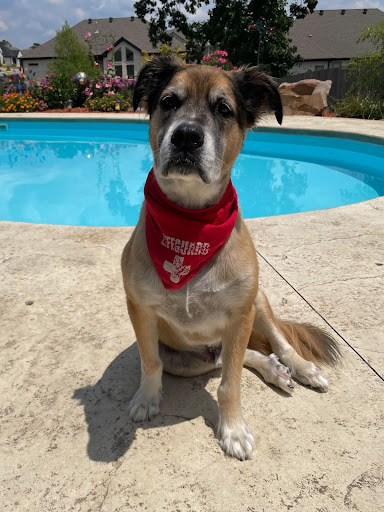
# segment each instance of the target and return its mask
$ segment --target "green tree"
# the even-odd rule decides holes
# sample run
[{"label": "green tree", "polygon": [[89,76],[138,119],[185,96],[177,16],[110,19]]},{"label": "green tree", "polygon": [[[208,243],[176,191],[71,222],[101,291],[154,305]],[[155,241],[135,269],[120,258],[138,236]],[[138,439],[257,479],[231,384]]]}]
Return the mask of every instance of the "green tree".
[{"label": "green tree", "polygon": [[0,41],[0,45],[9,46],[7,47],[12,47],[11,43],[9,41],[2,39],[4,40]]},{"label": "green tree", "polygon": [[377,25],[365,27],[358,41],[359,42],[370,41],[376,46],[376,50],[352,58],[346,67],[347,77],[351,84],[344,99],[334,106],[336,113],[342,116],[379,119],[384,117],[384,92],[383,88],[384,74],[384,22],[380,21]]},{"label": "green tree", "polygon": [[40,46],[40,43],[34,42],[30,48],[30,49],[34,49]]},{"label": "green tree", "polygon": [[[231,56],[232,63],[238,66],[245,64],[255,64],[259,61],[262,68],[276,76],[284,76],[294,64],[301,61],[301,57],[296,54],[297,49],[290,46],[288,32],[295,19],[304,17],[315,9],[318,0],[294,0],[288,7],[288,0],[216,0],[208,13],[208,20],[204,22],[198,22],[188,23],[188,14],[194,14],[203,4],[208,5],[210,0],[186,0],[182,2],[185,12],[181,12],[179,3],[175,0],[163,0],[160,5],[156,0],[137,0],[134,5],[138,17],[144,20],[150,17],[149,24],[149,36],[152,44],[171,42],[171,37],[167,31],[168,27],[173,27],[183,33],[186,38],[186,44],[189,60],[201,60],[207,41],[215,48],[227,51]],[[248,27],[260,21],[264,17],[267,25],[275,28],[273,33],[262,37],[260,48],[260,55],[258,60],[259,38],[259,31],[248,31]]]},{"label": "green tree", "polygon": [[54,49],[56,56],[49,64],[49,70],[59,76],[61,76],[69,80],[73,76],[80,71],[86,72],[89,76],[93,77],[97,72],[86,47],[82,42],[80,42],[76,34],[71,28],[67,21],[62,25],[62,29],[57,31]]}]

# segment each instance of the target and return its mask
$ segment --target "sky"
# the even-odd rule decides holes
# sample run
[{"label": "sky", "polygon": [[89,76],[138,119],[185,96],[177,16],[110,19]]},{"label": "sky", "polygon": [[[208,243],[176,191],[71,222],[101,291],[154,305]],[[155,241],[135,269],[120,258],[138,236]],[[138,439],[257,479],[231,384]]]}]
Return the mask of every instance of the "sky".
[{"label": "sky", "polygon": [[[117,17],[131,16],[135,14],[133,6],[135,0],[7,0],[0,0],[0,40],[7,40],[14,46],[21,49],[29,48],[34,42],[43,43],[55,36],[56,30],[60,29],[66,19],[72,26],[84,19],[92,18]],[[384,0],[319,0],[317,9],[366,8],[378,8],[384,11]],[[194,19],[204,19],[205,11],[201,8]]]}]

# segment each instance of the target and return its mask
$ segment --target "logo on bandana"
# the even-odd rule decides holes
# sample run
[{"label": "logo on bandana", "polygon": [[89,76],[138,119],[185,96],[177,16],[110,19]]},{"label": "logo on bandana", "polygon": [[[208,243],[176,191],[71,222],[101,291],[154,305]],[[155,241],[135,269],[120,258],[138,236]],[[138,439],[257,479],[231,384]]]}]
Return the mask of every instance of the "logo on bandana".
[{"label": "logo on bandana", "polygon": [[170,273],[170,280],[175,283],[179,283],[181,276],[185,276],[190,272],[191,266],[183,266],[184,258],[179,256],[175,256],[173,262],[165,261],[163,265],[164,270]]}]

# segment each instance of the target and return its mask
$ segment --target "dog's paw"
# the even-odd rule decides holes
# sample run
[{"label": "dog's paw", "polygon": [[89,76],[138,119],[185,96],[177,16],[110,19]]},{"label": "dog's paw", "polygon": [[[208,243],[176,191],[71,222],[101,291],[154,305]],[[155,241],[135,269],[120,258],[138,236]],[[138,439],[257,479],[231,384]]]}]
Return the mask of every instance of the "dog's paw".
[{"label": "dog's paw", "polygon": [[132,421],[137,422],[145,421],[146,420],[150,420],[159,413],[160,394],[153,395],[149,395],[144,392],[139,388],[132,399],[129,405],[129,417]]},{"label": "dog's paw", "polygon": [[292,368],[292,377],[293,377],[303,384],[319,390],[319,391],[326,392],[328,389],[328,381],[322,374],[315,364],[309,361],[303,360]]},{"label": "dog's paw", "polygon": [[293,383],[291,377],[291,371],[285,366],[279,362],[278,357],[274,354],[270,354],[268,360],[268,364],[267,369],[264,375],[265,381],[278,387],[287,393],[292,394],[294,388]]},{"label": "dog's paw", "polygon": [[222,420],[220,420],[217,433],[220,446],[227,455],[234,457],[240,460],[250,459],[253,451],[254,439],[247,424],[242,420],[231,426]]}]

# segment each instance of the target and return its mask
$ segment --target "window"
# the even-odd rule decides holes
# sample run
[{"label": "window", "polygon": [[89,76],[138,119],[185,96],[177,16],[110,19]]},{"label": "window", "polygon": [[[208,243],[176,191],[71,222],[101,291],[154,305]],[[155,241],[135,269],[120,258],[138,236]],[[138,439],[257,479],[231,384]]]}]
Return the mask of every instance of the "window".
[{"label": "window", "polygon": [[30,62],[29,67],[34,67],[38,66],[38,63],[31,63]]},{"label": "window", "polygon": [[329,68],[334,69],[338,69],[342,67],[341,65],[341,61],[333,61],[329,63]]},{"label": "window", "polygon": [[126,61],[128,62],[133,61],[133,52],[128,48],[124,49],[126,50]]},{"label": "window", "polygon": [[116,76],[124,77],[125,78],[130,77],[134,77],[135,73],[134,64],[134,56],[133,52],[127,45],[121,44],[114,54],[114,61]]}]

